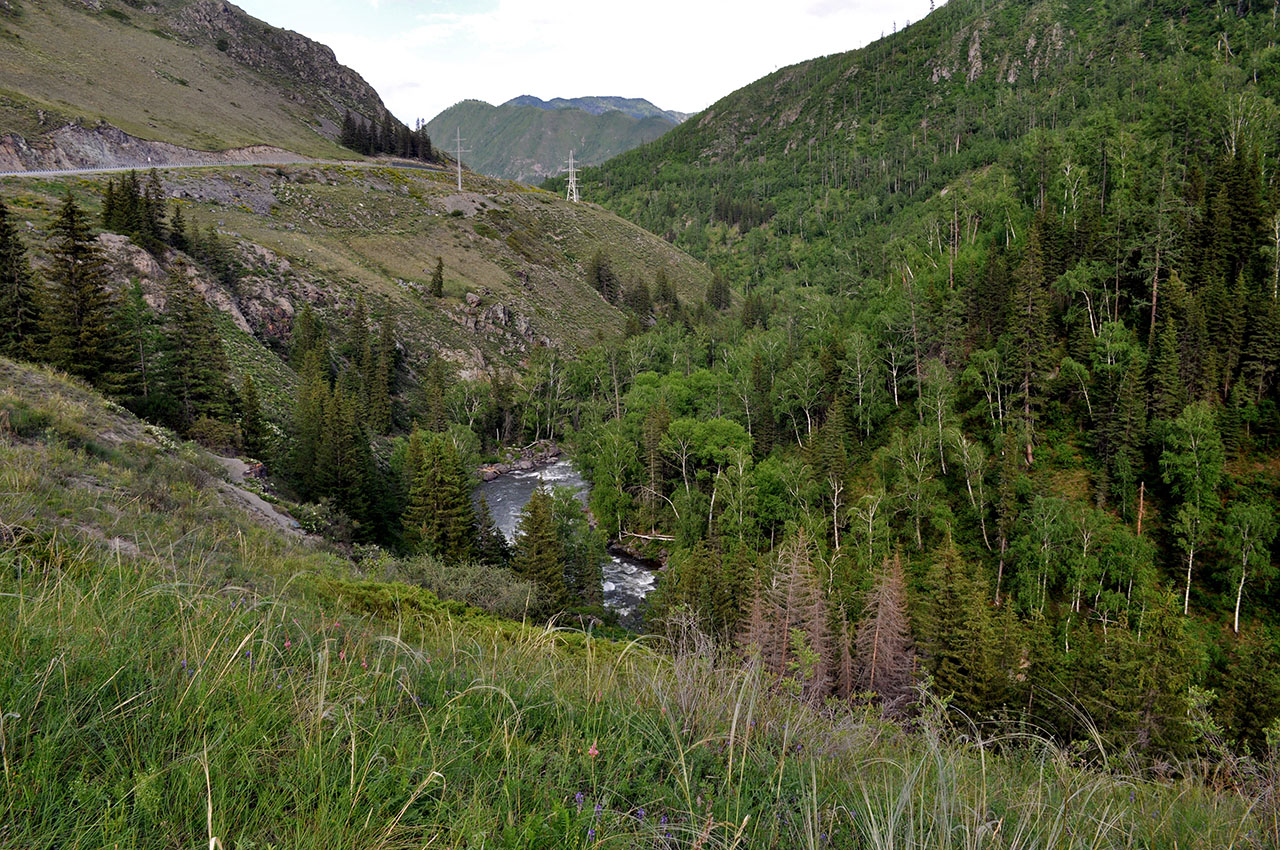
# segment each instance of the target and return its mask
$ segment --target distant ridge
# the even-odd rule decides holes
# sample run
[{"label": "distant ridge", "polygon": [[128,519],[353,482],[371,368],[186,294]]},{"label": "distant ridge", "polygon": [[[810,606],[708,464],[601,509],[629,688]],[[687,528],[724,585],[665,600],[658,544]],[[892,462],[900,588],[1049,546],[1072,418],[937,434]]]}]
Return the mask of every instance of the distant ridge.
[{"label": "distant ridge", "polygon": [[593,115],[600,115],[614,110],[641,119],[657,116],[665,118],[673,124],[680,124],[688,118],[691,114],[668,110],[663,110],[646,99],[605,96],[592,96],[572,98],[556,98],[546,101],[532,95],[522,95],[508,101],[502,105],[529,106],[547,110],[579,109]]},{"label": "distant ridge", "polygon": [[452,106],[426,124],[431,138],[450,139],[460,130],[474,152],[463,159],[469,168],[490,176],[536,184],[559,173],[571,149],[576,161],[583,165],[597,165],[628,150],[658,138],[687,118],[687,114],[663,110],[644,99],[612,97],[557,98],[547,101],[524,94],[497,107],[479,100],[466,100]]}]

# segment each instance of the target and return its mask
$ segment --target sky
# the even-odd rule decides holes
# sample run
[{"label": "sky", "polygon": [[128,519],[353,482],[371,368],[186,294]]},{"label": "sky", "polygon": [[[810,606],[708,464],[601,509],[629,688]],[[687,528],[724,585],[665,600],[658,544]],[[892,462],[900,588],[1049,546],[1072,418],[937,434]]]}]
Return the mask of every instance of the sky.
[{"label": "sky", "polygon": [[693,113],[778,68],[808,59],[858,48],[928,14],[930,0],[774,0],[461,0],[231,0],[247,12],[275,26],[293,30],[332,47],[339,61],[358,71],[379,93],[390,110],[407,124],[430,119],[462,99],[479,99],[495,105],[525,93],[542,98],[592,96],[644,97],[663,109]]}]

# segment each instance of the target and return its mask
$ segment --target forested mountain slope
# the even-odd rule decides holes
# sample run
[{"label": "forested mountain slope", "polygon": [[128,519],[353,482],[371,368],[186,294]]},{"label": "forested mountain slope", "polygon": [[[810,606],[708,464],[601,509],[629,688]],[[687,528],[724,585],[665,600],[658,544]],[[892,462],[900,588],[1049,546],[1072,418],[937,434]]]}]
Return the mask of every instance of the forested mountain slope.
[{"label": "forested mountain slope", "polygon": [[462,157],[468,165],[482,174],[535,184],[564,170],[571,150],[577,164],[598,164],[618,154],[659,137],[675,125],[675,121],[645,101],[651,114],[637,115],[619,109],[596,106],[592,111],[572,105],[575,101],[567,101],[561,106],[531,104],[517,98],[497,107],[477,100],[465,100],[445,110],[426,124],[428,133],[446,148],[459,131],[472,152]]},{"label": "forested mountain slope", "polygon": [[625,407],[593,433],[597,509],[608,527],[670,535],[672,567],[655,610],[695,606],[707,626],[759,650],[780,676],[796,670],[813,698],[871,687],[888,703],[908,695],[916,656],[971,717],[1018,715],[1073,738],[1095,723],[1116,745],[1175,755],[1193,746],[1187,711],[1207,698],[1228,737],[1259,752],[1280,710],[1280,671],[1275,667],[1277,538],[1280,334],[1280,225],[1276,179],[1280,25],[1270,6],[1207,3],[957,2],[864,49],[787,67],[725,98],[664,137],[584,173],[584,193],[704,258],[746,297],[731,326],[663,337],[632,383]]}]

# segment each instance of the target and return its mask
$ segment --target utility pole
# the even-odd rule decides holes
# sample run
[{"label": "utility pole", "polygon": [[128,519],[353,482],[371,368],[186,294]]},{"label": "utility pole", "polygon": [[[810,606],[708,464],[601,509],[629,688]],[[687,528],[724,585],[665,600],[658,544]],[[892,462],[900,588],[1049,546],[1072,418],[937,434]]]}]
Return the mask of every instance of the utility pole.
[{"label": "utility pole", "polygon": [[457,127],[456,152],[455,156],[457,167],[457,187],[460,192],[463,188],[462,183],[462,164],[461,157],[464,152],[471,152],[469,149],[465,150],[461,147],[462,141],[460,134],[460,127]]},{"label": "utility pole", "polygon": [[574,165],[573,152],[571,149],[569,156],[568,165],[568,183],[566,200],[576,203],[580,201],[577,182],[577,170]]}]

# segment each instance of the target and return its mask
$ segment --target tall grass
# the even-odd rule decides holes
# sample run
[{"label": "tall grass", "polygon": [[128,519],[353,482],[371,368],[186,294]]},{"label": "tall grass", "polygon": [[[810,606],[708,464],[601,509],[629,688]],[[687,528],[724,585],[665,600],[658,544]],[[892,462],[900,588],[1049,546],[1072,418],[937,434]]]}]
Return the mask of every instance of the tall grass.
[{"label": "tall grass", "polygon": [[215,837],[223,847],[925,847],[929,848],[1262,847],[1266,840],[1245,799],[1186,783],[1152,784],[1089,771],[1071,754],[1037,739],[994,750],[989,741],[962,740],[941,711],[910,732],[855,712],[817,712],[773,691],[757,669],[721,665],[705,645],[659,653],[642,641],[624,644],[566,635],[553,627],[494,631],[481,620],[443,615],[398,623],[357,617],[309,602],[302,579],[281,596],[224,586],[176,581],[123,559],[103,560],[90,548],[31,538],[9,546],[2,558],[4,594],[0,599],[0,736],[0,845],[28,847],[156,847],[206,845]]}]

